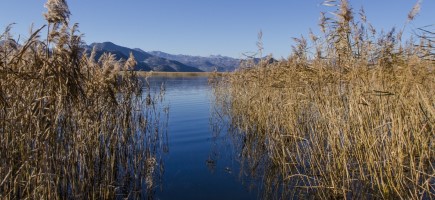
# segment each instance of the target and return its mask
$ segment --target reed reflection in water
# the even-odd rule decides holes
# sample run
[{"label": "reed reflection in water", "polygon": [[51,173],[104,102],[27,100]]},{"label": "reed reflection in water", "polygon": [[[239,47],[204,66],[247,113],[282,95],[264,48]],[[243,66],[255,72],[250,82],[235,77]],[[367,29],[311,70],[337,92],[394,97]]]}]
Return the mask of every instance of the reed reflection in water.
[{"label": "reed reflection in water", "polygon": [[[163,82],[166,86],[165,101],[170,108],[168,122],[168,143],[169,151],[163,156],[164,172],[161,182],[154,196],[158,199],[258,199],[258,182],[254,181],[247,173],[240,173],[240,166],[237,152],[233,144],[226,135],[225,124],[214,124],[217,126],[210,126],[210,122],[217,122],[212,116],[214,107],[211,100],[214,98],[209,85],[207,77],[150,77],[151,88],[158,89]],[[217,135],[216,128],[221,128],[222,132]]]}]

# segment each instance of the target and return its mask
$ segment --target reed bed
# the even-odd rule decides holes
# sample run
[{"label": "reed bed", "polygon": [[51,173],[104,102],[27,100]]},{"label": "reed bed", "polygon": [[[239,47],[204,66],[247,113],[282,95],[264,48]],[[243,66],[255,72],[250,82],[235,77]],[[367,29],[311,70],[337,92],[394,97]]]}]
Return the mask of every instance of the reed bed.
[{"label": "reed bed", "polygon": [[[297,43],[288,59],[277,62],[262,61],[258,64],[248,64],[239,71],[224,77],[212,79],[212,83],[216,97],[218,116],[222,119],[228,118],[232,126],[234,142],[238,143],[244,169],[255,173],[263,173],[265,184],[265,198],[269,198],[364,199],[435,199],[435,91],[434,50],[429,37],[422,37],[419,44],[415,45],[416,41],[406,42],[401,40],[402,30],[378,34],[366,19],[362,9],[357,17],[346,0],[336,2],[337,9],[334,16],[322,15],[321,27],[324,35],[318,36],[311,34],[308,41],[305,37],[294,39]],[[409,15],[410,21],[415,15],[418,4]]]},{"label": "reed bed", "polygon": [[[44,16],[49,24],[31,32],[29,38],[23,42],[16,41],[10,33],[10,26],[0,36],[0,179],[0,199],[103,199],[126,198],[149,198],[158,184],[158,176],[162,170],[159,155],[166,147],[163,116],[167,110],[159,106],[165,91],[153,93],[143,79],[138,78],[135,72],[129,71],[136,63],[132,55],[127,61],[117,61],[113,55],[105,54],[97,61],[94,57],[94,53],[85,56],[81,36],[77,32],[77,26],[68,24],[70,14],[67,4],[64,0],[49,0],[46,4],[48,10]],[[41,32],[47,30],[46,38],[41,38]],[[126,71],[122,77],[118,75],[120,71]]]}]

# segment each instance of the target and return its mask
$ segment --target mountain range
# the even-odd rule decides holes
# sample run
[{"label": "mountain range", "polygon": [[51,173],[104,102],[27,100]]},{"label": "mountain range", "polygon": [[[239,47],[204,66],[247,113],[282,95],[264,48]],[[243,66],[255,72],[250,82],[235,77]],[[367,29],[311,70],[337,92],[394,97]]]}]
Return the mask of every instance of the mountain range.
[{"label": "mountain range", "polygon": [[155,56],[168,59],[177,61],[185,64],[191,66],[195,67],[203,71],[208,71],[206,72],[214,71],[225,72],[230,71],[234,71],[239,65],[242,59],[238,59],[225,56],[217,55],[212,55],[207,57],[197,56],[184,55],[180,54],[176,55],[163,52],[159,51],[150,51],[146,53],[148,53]]},{"label": "mountain range", "polygon": [[159,57],[149,54],[144,51],[136,49],[133,49],[117,45],[111,42],[105,42],[101,43],[93,43],[85,47],[86,52],[90,53],[94,48],[96,52],[96,60],[104,53],[111,53],[115,55],[116,59],[121,59],[126,60],[131,52],[137,61],[137,65],[133,70],[140,71],[152,71],[179,72],[201,72],[203,71],[195,67],[189,66],[180,62]]},{"label": "mountain range", "polygon": [[96,60],[104,53],[110,53],[114,54],[116,59],[120,60],[121,59],[126,60],[131,52],[138,63],[134,70],[139,71],[149,71],[180,72],[184,72],[221,71],[219,72],[228,71],[234,71],[242,60],[224,56],[211,56],[207,57],[183,55],[175,55],[159,51],[151,51],[147,52],[138,48],[129,48],[117,45],[111,42],[104,42],[102,43],[93,43],[84,47],[86,51],[89,54],[94,48],[96,52]]}]

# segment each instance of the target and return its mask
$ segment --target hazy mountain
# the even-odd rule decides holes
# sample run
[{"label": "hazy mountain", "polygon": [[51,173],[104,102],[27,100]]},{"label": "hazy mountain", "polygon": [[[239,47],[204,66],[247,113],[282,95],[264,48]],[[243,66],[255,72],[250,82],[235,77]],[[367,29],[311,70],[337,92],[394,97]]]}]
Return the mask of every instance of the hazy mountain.
[{"label": "hazy mountain", "polygon": [[[237,59],[229,57],[217,55],[218,56],[213,56],[204,57],[200,56],[178,55],[169,54],[164,52],[158,51],[152,51],[146,52],[152,55],[180,62],[185,64],[191,66],[195,67],[204,71],[212,71],[216,70],[221,72],[224,71],[234,71],[239,65],[242,59]],[[138,49],[136,50],[140,51],[145,52],[145,51]]]},{"label": "hazy mountain", "polygon": [[148,53],[139,49],[133,49],[125,47],[120,46],[110,42],[105,42],[101,43],[93,43],[86,47],[87,51],[90,52],[94,47],[96,51],[96,60],[105,52],[109,52],[115,55],[117,59],[122,59],[126,60],[131,52],[135,58],[138,63],[134,70],[141,71],[148,71],[152,70],[156,71],[177,72],[201,72],[202,70],[179,62],[168,59],[155,56]]}]

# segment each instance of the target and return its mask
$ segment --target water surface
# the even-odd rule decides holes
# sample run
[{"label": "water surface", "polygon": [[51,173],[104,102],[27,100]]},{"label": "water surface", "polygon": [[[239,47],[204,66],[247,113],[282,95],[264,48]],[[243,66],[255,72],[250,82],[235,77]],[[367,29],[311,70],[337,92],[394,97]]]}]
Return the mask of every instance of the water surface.
[{"label": "water surface", "polygon": [[254,182],[246,175],[240,172],[238,157],[228,138],[222,133],[217,136],[212,130],[210,125],[211,101],[210,101],[212,93],[206,77],[152,77],[148,79],[155,89],[164,81],[166,87],[165,104],[169,105],[168,134],[168,143],[169,151],[163,157],[163,163],[164,171],[161,182],[157,186],[154,196],[157,199],[257,199],[258,193]]}]

